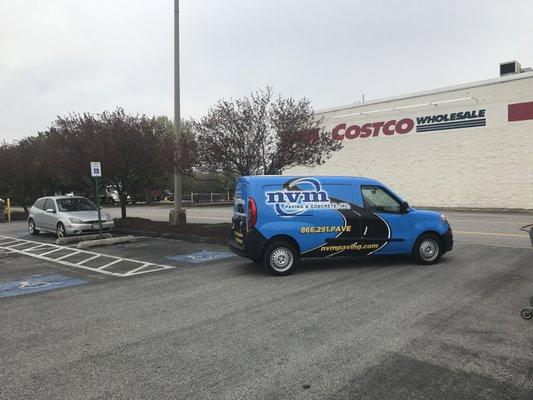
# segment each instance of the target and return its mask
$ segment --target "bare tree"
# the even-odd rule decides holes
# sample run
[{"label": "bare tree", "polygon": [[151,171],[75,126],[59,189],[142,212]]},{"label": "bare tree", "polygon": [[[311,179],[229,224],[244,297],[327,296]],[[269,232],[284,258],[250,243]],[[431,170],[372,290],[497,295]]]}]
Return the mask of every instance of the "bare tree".
[{"label": "bare tree", "polygon": [[336,151],[342,147],[342,143],[333,139],[322,127],[322,120],[315,117],[309,99],[296,100],[292,98],[273,97],[272,88],[268,87],[242,99],[232,101],[222,100],[208,111],[207,115],[193,125],[198,145],[199,162],[204,170],[219,172],[229,177],[241,175],[270,174],[280,174],[285,170],[298,165],[313,166],[322,164]]}]

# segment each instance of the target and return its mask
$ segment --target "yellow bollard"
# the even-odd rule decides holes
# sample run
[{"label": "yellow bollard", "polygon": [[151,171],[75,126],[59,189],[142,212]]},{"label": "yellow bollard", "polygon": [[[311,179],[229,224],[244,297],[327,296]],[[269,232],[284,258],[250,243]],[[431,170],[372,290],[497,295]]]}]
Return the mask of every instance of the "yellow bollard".
[{"label": "yellow bollard", "polygon": [[11,207],[10,198],[7,198],[7,212],[8,222],[11,222]]}]

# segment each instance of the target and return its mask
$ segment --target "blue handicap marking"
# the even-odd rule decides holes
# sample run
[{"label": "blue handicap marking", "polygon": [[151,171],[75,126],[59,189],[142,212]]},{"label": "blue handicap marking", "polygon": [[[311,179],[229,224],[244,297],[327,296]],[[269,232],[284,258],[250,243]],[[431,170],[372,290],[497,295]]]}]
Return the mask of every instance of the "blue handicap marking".
[{"label": "blue handicap marking", "polygon": [[189,254],[173,256],[167,258],[175,261],[192,263],[196,264],[233,257],[235,255],[231,252],[217,251],[210,251],[202,250],[204,251]]},{"label": "blue handicap marking", "polygon": [[71,278],[58,274],[54,274],[52,275],[34,275],[29,277],[7,280],[9,281],[0,282],[0,298],[9,297],[44,291],[47,291],[72,286],[84,284],[88,283],[88,281],[83,279]]}]

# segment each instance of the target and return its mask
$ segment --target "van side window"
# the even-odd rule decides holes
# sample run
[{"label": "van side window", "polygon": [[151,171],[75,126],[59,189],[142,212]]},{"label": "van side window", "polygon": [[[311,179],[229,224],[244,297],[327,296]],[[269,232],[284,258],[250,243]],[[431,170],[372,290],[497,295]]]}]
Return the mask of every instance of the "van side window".
[{"label": "van side window", "polygon": [[361,186],[363,200],[364,204],[364,208],[370,211],[377,212],[381,212],[400,213],[401,207],[401,203],[387,191],[381,187],[375,186],[365,186]]}]

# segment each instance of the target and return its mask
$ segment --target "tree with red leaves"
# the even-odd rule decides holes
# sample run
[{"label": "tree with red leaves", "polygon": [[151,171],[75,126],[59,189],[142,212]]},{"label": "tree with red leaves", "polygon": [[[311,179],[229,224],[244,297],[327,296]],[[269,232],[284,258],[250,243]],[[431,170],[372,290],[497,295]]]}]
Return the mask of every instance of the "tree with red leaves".
[{"label": "tree with red leaves", "polygon": [[268,87],[247,97],[231,101],[221,100],[209,110],[206,116],[193,124],[198,146],[199,163],[204,170],[221,173],[230,178],[245,175],[270,174],[280,174],[285,170],[297,166],[313,166],[323,164],[332,154],[342,148],[342,143],[333,139],[322,127],[322,120],[315,117],[310,101],[305,98],[298,100],[291,98],[273,97],[272,89]]}]

